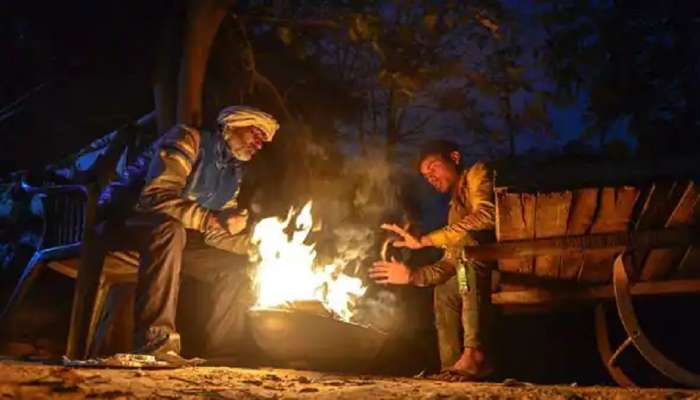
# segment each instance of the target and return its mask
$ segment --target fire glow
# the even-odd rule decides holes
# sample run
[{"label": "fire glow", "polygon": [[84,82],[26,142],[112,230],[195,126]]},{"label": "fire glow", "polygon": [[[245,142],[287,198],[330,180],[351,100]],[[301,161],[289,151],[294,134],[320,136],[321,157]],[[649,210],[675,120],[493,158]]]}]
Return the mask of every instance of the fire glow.
[{"label": "fire glow", "polygon": [[[261,220],[254,228],[253,243],[257,245],[260,259],[255,271],[254,281],[257,291],[257,302],[255,307],[267,308],[282,307],[296,301],[318,300],[341,319],[346,322],[350,320],[355,300],[364,294],[366,289],[359,278],[352,277],[341,273],[344,266],[337,263],[320,266],[316,264],[315,244],[304,244],[312,228],[311,202],[308,202],[297,215],[294,209],[290,210],[285,221],[274,217]],[[293,228],[293,233],[289,234],[289,228]]]}]

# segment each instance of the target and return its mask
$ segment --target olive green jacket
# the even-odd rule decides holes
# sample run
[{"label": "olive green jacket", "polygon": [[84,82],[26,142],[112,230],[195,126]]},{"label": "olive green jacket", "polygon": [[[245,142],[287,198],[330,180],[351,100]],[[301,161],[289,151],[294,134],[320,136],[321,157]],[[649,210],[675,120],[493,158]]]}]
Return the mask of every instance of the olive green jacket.
[{"label": "olive green jacket", "polygon": [[422,267],[412,272],[411,283],[416,286],[432,286],[445,282],[456,273],[456,267],[459,263],[464,246],[478,244],[473,233],[480,231],[493,231],[495,224],[495,211],[492,173],[484,163],[478,162],[464,170],[454,188],[452,198],[450,202],[447,225],[426,235],[432,242],[434,246],[445,248],[445,253],[441,260],[433,264]]}]

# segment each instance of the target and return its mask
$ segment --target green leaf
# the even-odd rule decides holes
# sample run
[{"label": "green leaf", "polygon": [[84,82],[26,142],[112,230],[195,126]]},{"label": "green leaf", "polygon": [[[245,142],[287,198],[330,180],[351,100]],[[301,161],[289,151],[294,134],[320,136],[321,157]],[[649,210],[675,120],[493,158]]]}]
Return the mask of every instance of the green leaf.
[{"label": "green leaf", "polygon": [[534,121],[542,121],[547,120],[548,116],[543,96],[537,95],[525,106],[524,111],[528,118]]},{"label": "green leaf", "polygon": [[356,43],[360,41],[360,37],[359,36],[353,27],[350,27],[348,30],[348,35],[351,42]]},{"label": "green leaf", "polygon": [[457,23],[457,19],[452,15],[448,15],[444,17],[444,21],[445,25],[448,29],[453,29]]},{"label": "green leaf", "polygon": [[278,37],[284,44],[288,46],[292,43],[294,36],[292,30],[287,27],[286,27],[281,26],[277,28],[277,32],[276,32]]},{"label": "green leaf", "polygon": [[433,32],[435,29],[438,19],[437,15],[433,14],[426,14],[423,18],[423,22],[427,30]]},{"label": "green leaf", "polygon": [[371,41],[371,46],[374,51],[378,54],[383,61],[386,57],[385,54],[383,50],[375,39]]},{"label": "green leaf", "polygon": [[497,23],[493,19],[489,17],[483,12],[477,12],[474,16],[478,23],[491,32],[496,38],[500,38],[499,31],[499,27]]},{"label": "green leaf", "polygon": [[351,30],[359,40],[365,40],[369,37],[369,33],[370,29],[368,20],[365,15],[359,14],[355,14],[353,17]]},{"label": "green leaf", "polygon": [[513,67],[509,67],[505,68],[507,76],[512,80],[517,82],[522,80],[522,77],[526,69],[524,66],[511,66]]},{"label": "green leaf", "polygon": [[446,110],[459,110],[465,107],[466,103],[466,97],[463,88],[454,88],[444,91],[438,100],[439,108]]},{"label": "green leaf", "polygon": [[496,83],[490,81],[484,76],[478,73],[473,72],[468,74],[469,79],[473,82],[476,88],[483,94],[492,97],[498,96],[500,92],[499,87]]}]

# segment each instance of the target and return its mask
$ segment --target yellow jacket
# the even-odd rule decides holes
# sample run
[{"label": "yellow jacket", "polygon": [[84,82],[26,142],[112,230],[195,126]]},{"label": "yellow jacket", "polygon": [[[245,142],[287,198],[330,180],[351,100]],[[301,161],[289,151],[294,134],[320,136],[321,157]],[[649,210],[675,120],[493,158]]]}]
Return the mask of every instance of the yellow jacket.
[{"label": "yellow jacket", "polygon": [[443,247],[445,251],[443,258],[439,261],[433,264],[419,268],[412,273],[411,282],[417,286],[430,286],[439,284],[444,282],[454,275],[462,255],[463,247],[467,245],[474,245],[478,243],[473,233],[480,231],[493,231],[495,224],[495,211],[492,173],[484,163],[478,162],[464,170],[454,188],[449,207],[448,220],[447,225],[426,235],[436,247]]}]

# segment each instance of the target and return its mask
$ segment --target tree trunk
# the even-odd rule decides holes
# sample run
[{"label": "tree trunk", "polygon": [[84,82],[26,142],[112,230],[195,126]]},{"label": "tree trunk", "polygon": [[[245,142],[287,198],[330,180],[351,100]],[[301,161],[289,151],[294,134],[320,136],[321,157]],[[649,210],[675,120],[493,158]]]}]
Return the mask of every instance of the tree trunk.
[{"label": "tree trunk", "polygon": [[187,18],[183,43],[183,50],[178,82],[178,95],[177,122],[186,124],[196,127],[200,127],[202,123],[202,91],[210,50],[221,23],[229,8],[235,2],[231,0],[189,0],[187,7]]},{"label": "tree trunk", "polygon": [[399,128],[396,123],[397,119],[398,107],[396,107],[396,95],[394,89],[390,89],[387,100],[386,113],[386,154],[386,160],[392,160],[395,154],[395,150],[399,140]]},{"label": "tree trunk", "polygon": [[158,134],[162,133],[175,124],[176,120],[177,85],[179,62],[182,52],[182,40],[184,20],[184,1],[175,1],[175,9],[171,11],[163,27],[156,52],[156,62],[153,79],[153,92],[155,105]]},{"label": "tree trunk", "polygon": [[504,113],[504,118],[506,123],[506,127],[509,139],[509,157],[515,157],[516,153],[516,146],[515,137],[516,133],[513,121],[510,93],[506,93],[508,94],[501,95],[500,100],[502,109]]}]

